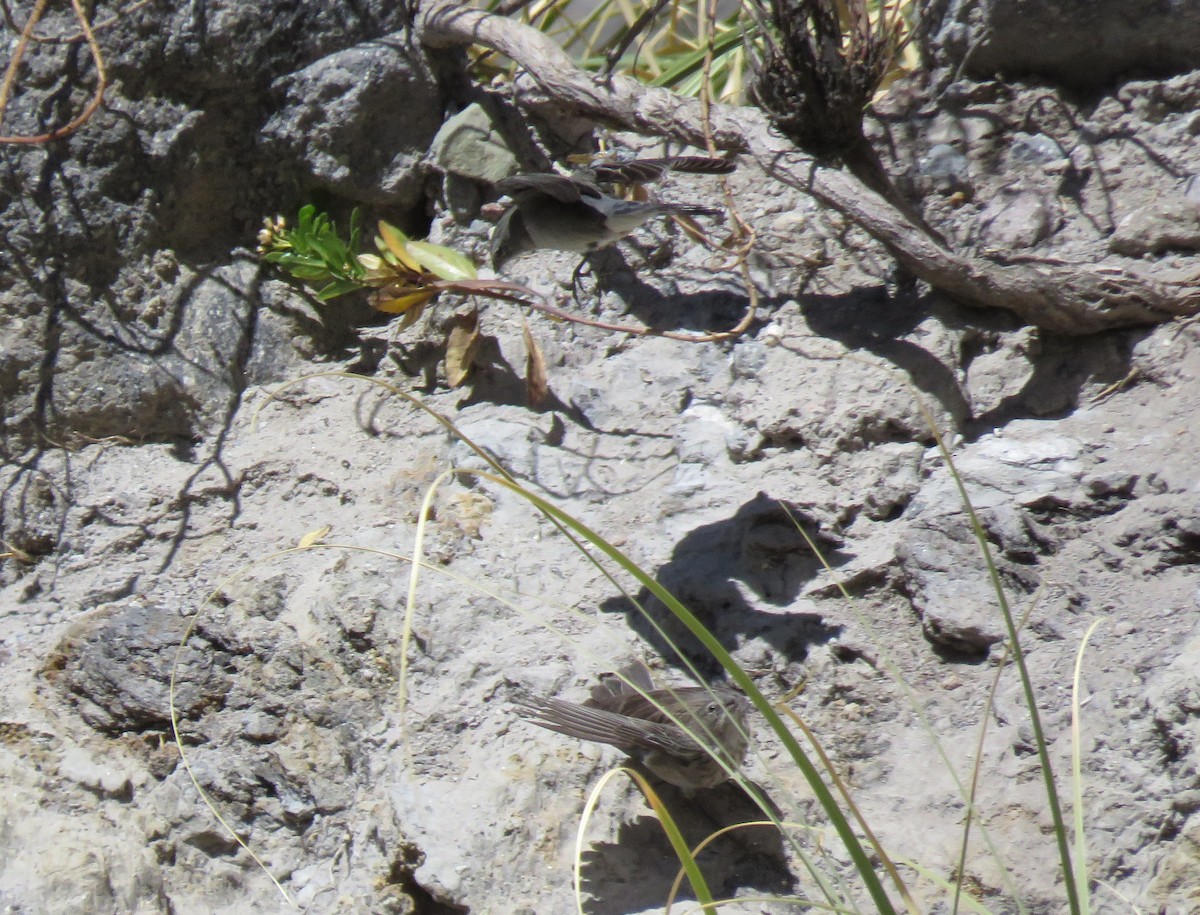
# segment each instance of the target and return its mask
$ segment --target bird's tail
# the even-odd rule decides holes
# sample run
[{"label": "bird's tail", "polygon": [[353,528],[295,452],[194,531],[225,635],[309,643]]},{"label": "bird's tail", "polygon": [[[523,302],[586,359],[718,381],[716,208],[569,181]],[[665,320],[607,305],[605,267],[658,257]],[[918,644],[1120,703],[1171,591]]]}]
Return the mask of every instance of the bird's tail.
[{"label": "bird's tail", "polygon": [[723,209],[699,205],[683,204],[662,204],[663,212],[673,215],[680,215],[692,217],[701,216],[716,217],[722,215]]},{"label": "bird's tail", "polygon": [[736,160],[702,156],[678,156],[665,158],[639,159],[625,161],[593,162],[583,172],[601,183],[640,184],[656,180],[669,171],[697,174],[728,174],[736,169]]},{"label": "bird's tail", "polygon": [[729,174],[737,168],[736,160],[702,156],[676,156],[666,160],[669,170],[678,172],[704,174]]}]

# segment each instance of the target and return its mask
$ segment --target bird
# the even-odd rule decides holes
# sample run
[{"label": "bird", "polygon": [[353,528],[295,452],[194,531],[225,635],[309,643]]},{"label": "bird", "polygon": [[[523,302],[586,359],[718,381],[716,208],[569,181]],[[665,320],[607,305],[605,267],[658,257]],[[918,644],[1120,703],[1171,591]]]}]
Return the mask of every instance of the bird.
[{"label": "bird", "polygon": [[682,156],[665,158],[595,163],[570,175],[538,173],[516,175],[497,182],[496,189],[514,200],[496,225],[491,238],[491,259],[494,270],[518,254],[543,247],[587,254],[618,241],[650,219],[661,215],[718,216],[722,210],[702,205],[642,202],[614,197],[601,187],[605,184],[640,184],[657,179],[669,171],[726,175],[737,167],[733,160],[700,156]]},{"label": "bird", "polygon": [[647,770],[667,782],[687,790],[716,787],[727,780],[742,764],[749,745],[749,700],[728,686],[656,688],[648,669],[643,664],[633,664],[616,673],[601,674],[600,683],[591,689],[591,698],[581,704],[552,698],[526,697],[517,703],[520,716],[534,724],[565,735],[611,745],[639,761]]}]

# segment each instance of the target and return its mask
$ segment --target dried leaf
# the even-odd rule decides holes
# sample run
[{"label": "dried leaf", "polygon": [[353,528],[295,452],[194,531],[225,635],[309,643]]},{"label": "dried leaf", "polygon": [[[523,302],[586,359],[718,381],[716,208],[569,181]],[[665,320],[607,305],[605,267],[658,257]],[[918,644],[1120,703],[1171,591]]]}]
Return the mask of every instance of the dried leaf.
[{"label": "dried leaf", "polygon": [[445,360],[445,367],[448,383],[451,388],[458,388],[468,377],[481,337],[478,324],[478,310],[473,310],[467,314],[456,316],[455,323],[448,336]]},{"label": "dried leaf", "polygon": [[530,405],[535,407],[544,402],[549,393],[548,379],[544,357],[526,322],[522,320],[523,337],[527,352],[525,372],[527,396]]},{"label": "dried leaf", "polygon": [[385,290],[370,296],[370,304],[378,310],[392,314],[401,314],[416,306],[422,306],[438,294],[436,290],[418,289],[398,295]]},{"label": "dried leaf", "polygon": [[479,492],[470,490],[451,495],[447,502],[447,508],[442,514],[444,520],[458,529],[468,537],[479,539],[482,525],[492,514],[493,504],[491,499]]},{"label": "dried leaf", "polygon": [[327,536],[331,529],[330,525],[327,525],[307,533],[300,539],[298,546],[301,548],[307,548],[319,543]]}]

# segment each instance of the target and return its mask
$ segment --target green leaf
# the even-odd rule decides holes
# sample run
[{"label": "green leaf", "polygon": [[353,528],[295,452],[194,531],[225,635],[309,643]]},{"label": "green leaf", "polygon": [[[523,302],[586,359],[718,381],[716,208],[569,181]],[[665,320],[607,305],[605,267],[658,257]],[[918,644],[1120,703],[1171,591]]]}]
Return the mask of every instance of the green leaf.
[{"label": "green leaf", "polygon": [[326,265],[323,259],[306,254],[299,254],[295,252],[284,251],[279,253],[279,262],[289,269],[293,267],[307,267],[324,269]]},{"label": "green leaf", "polygon": [[323,281],[330,279],[330,272],[325,266],[315,267],[299,265],[285,267],[292,275],[298,279],[309,281]]},{"label": "green leaf", "polygon": [[337,279],[322,288],[317,294],[318,301],[327,301],[337,297],[363,288],[361,283],[351,279]]},{"label": "green leaf", "polygon": [[326,264],[334,268],[345,268],[349,259],[349,253],[345,244],[333,234],[322,234],[311,239],[313,248],[319,253]]},{"label": "green leaf", "polygon": [[422,267],[443,280],[452,281],[477,278],[476,268],[472,261],[460,252],[443,246],[424,241],[408,241],[407,249]]},{"label": "green leaf", "polygon": [[296,234],[307,235],[311,233],[312,228],[313,218],[316,213],[316,207],[310,204],[301,208],[298,214]]},{"label": "green leaf", "polygon": [[[649,84],[657,87],[670,87],[690,75],[702,69],[706,50],[702,48],[689,54],[680,55],[678,62],[664,71],[660,76]],[[742,45],[746,37],[739,30],[732,30],[717,37],[713,44],[714,57],[719,57]],[[756,31],[752,26],[747,32]]]}]

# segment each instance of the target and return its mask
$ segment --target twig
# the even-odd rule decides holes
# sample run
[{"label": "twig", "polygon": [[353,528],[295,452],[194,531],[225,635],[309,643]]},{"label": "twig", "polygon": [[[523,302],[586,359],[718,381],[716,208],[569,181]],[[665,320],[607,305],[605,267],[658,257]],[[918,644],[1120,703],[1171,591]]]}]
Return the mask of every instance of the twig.
[{"label": "twig", "polygon": [[[90,119],[101,104],[107,84],[106,66],[101,50],[80,0],[71,0],[72,6],[96,68],[97,85],[92,99],[80,114],[66,125],[44,134],[29,137],[0,135],[0,143],[31,145],[43,144],[70,135]],[[37,0],[18,41],[9,65],[0,84],[0,122],[5,112],[18,69],[36,25],[44,12],[47,0]]]}]

